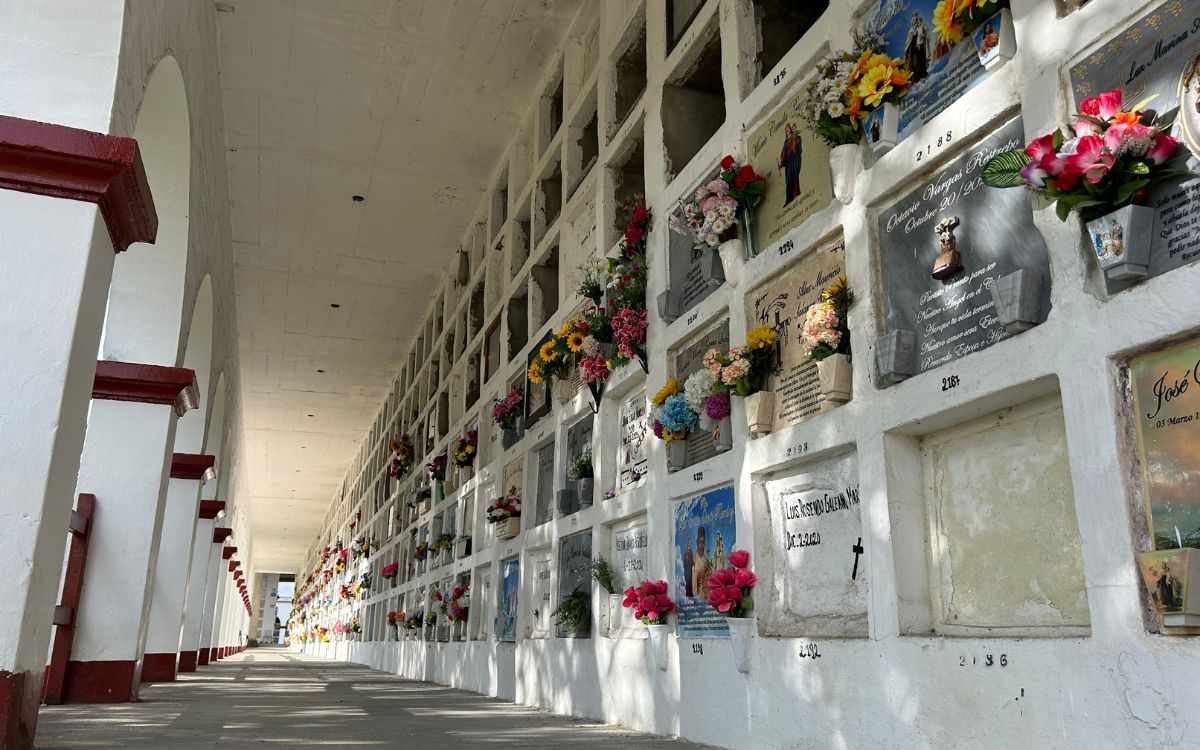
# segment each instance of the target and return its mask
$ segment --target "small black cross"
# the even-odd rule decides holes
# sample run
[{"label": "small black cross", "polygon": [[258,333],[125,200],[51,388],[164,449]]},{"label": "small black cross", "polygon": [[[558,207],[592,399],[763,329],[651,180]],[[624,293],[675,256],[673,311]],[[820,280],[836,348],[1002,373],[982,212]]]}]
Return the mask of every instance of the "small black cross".
[{"label": "small black cross", "polygon": [[859,537],[857,543],[852,546],[852,550],[855,554],[855,560],[851,578],[856,580],[859,561],[859,556],[864,553],[864,549],[861,544],[861,537]]}]

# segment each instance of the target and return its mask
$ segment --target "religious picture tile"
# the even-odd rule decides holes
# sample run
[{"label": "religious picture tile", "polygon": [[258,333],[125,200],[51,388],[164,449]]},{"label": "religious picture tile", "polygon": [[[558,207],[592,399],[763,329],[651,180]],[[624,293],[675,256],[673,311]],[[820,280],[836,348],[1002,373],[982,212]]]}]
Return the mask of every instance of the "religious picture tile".
[{"label": "religious picture tile", "polygon": [[972,39],[964,36],[957,26],[945,27],[935,19],[935,10],[939,5],[939,0],[880,0],[879,6],[863,19],[863,29],[881,34],[887,42],[883,52],[891,57],[903,60],[907,69],[912,72],[912,83],[908,94],[900,102],[900,135],[901,139],[949,108],[971,88],[989,75],[980,60],[977,47]]},{"label": "religious picture tile", "polygon": [[513,558],[502,562],[502,576],[500,606],[496,621],[496,633],[499,640],[506,642],[516,642],[516,626],[518,610],[518,599],[520,583],[520,564],[518,558]]},{"label": "religious picture tile", "polygon": [[775,366],[765,388],[775,393],[775,430],[779,430],[797,423],[819,411],[818,398],[820,391],[816,363],[804,356],[800,335],[808,308],[820,299],[821,292],[845,271],[845,249],[843,240],[839,239],[832,244],[818,249],[746,296],[746,316],[750,327],[765,324],[775,329],[779,334]]},{"label": "religious picture tile", "polygon": [[677,633],[679,637],[726,636],[729,631],[725,616],[707,604],[707,580],[715,570],[727,567],[727,555],[735,549],[736,527],[734,488],[730,485],[678,502],[675,509],[674,541],[675,595],[677,607]]},{"label": "religious picture tile", "polygon": [[754,247],[761,251],[784,237],[788,231],[828,205],[833,196],[828,146],[805,126],[802,111],[807,94],[806,87],[801,87],[749,135],[747,143],[750,166],[767,178],[763,198],[753,212]]},{"label": "religious picture tile", "polygon": [[[1200,15],[1200,0],[1168,0],[1159,4],[1115,37],[1070,68],[1070,78],[1077,105],[1085,98],[1116,89],[1123,89],[1125,102],[1132,104],[1148,97],[1154,97],[1148,108],[1158,112],[1165,121],[1174,116],[1173,135],[1182,139],[1187,148],[1180,148],[1170,166],[1200,172],[1200,27],[1196,20]],[[1144,205],[1156,208],[1157,216],[1154,230],[1141,240],[1151,243],[1146,274],[1152,278],[1200,259],[1200,178],[1172,178],[1154,187]],[[1110,291],[1123,282],[1109,282]]]},{"label": "religious picture tile", "polygon": [[1136,358],[1131,363],[1136,429],[1150,532],[1157,550],[1185,547],[1200,549],[1200,428],[1200,339],[1182,345]]},{"label": "religious picture tile", "polygon": [[1029,191],[992,189],[982,185],[981,174],[984,165],[995,152],[1019,147],[1025,142],[1022,123],[1019,117],[998,128],[995,133],[966,151],[880,213],[878,221],[879,260],[882,271],[884,331],[908,330],[917,336],[916,372],[928,371],[1008,338],[995,309],[991,287],[999,279],[1021,269],[1041,277],[1039,305],[1043,318],[1050,308],[1050,276],[1045,241],[1033,223]]},{"label": "religious picture tile", "polygon": [[619,443],[617,448],[618,452],[618,475],[615,485],[618,491],[637,485],[645,476],[648,463],[645,443],[649,428],[649,404],[645,391],[638,391],[621,402],[618,412]]}]

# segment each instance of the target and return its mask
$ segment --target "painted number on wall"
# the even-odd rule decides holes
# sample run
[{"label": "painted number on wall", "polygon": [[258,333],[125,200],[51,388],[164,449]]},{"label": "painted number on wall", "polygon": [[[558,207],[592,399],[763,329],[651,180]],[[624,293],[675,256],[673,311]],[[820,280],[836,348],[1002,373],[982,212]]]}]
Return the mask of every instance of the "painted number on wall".
[{"label": "painted number on wall", "polygon": [[942,386],[941,390],[944,392],[948,391],[957,387],[961,384],[960,377],[956,375],[947,376],[942,378]]},{"label": "painted number on wall", "polygon": [[817,644],[813,643],[801,643],[798,654],[801,659],[817,659],[821,657]]},{"label": "painted number on wall", "polygon": [[952,131],[947,131],[944,135],[937,138],[937,140],[926,145],[925,149],[918,149],[915,153],[915,160],[919,162],[932,155],[933,148],[939,149],[948,144],[953,140],[953,135]]},{"label": "painted number on wall", "polygon": [[982,656],[960,656],[959,667],[977,666],[991,667],[994,666],[1007,667],[1009,664],[1007,654],[986,654]]},{"label": "painted number on wall", "polygon": [[692,643],[692,653],[696,655],[703,655],[703,643]]}]

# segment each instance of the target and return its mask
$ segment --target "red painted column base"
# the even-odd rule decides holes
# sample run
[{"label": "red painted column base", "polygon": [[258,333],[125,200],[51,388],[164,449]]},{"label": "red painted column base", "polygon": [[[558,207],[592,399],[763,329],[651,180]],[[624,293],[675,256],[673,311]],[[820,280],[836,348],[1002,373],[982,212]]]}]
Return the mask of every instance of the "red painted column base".
[{"label": "red painted column base", "polygon": [[179,653],[178,672],[195,672],[198,660],[198,655],[196,651],[183,651]]},{"label": "red painted column base", "polygon": [[0,669],[0,747],[12,750],[25,750],[33,747],[35,730],[42,690],[41,679],[43,675],[36,675],[30,672],[14,673]]},{"label": "red painted column base", "polygon": [[203,666],[209,664],[209,649],[205,648],[201,648],[197,653],[197,666]]},{"label": "red painted column base", "polygon": [[176,680],[177,656],[173,653],[146,653],[143,658],[140,680],[144,683],[151,682],[167,682]]},{"label": "red painted column base", "polygon": [[84,662],[70,661],[67,666],[64,696],[64,703],[113,703],[128,702],[137,698],[134,689],[137,672],[137,664],[134,660]]}]

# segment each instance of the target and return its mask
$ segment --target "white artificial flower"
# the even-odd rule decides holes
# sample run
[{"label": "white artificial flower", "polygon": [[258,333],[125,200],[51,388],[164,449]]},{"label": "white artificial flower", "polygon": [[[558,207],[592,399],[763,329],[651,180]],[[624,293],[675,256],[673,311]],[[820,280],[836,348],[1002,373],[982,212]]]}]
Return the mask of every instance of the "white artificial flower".
[{"label": "white artificial flower", "polygon": [[701,369],[689,376],[685,382],[683,395],[685,400],[691,408],[699,414],[705,414],[705,403],[712,390],[715,381],[713,375],[706,369]]},{"label": "white artificial flower", "polygon": [[829,112],[830,116],[836,119],[842,117],[845,112],[845,108],[841,102],[836,102],[829,106]]}]

